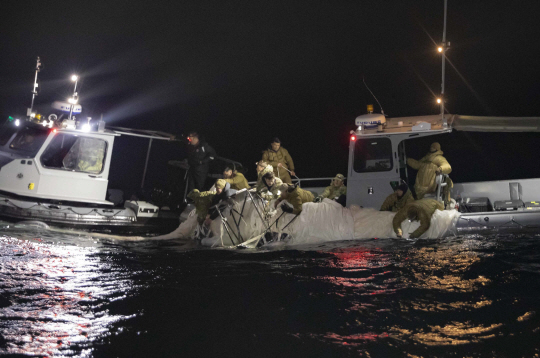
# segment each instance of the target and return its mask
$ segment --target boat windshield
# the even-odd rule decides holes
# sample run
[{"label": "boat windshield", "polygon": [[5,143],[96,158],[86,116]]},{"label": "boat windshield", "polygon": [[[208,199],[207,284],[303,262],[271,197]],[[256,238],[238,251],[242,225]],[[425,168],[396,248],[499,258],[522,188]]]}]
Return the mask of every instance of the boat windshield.
[{"label": "boat windshield", "polygon": [[393,165],[391,140],[388,138],[375,138],[371,139],[358,139],[355,145],[354,162],[354,169],[356,173],[369,172],[379,172],[392,170]]},{"label": "boat windshield", "polygon": [[[4,144],[9,143],[9,149],[16,152],[22,152],[28,155],[35,155],[41,147],[49,134],[49,129],[32,123],[24,123],[13,132],[9,125],[2,128],[8,130],[4,133],[2,133],[0,144]],[[16,131],[16,136],[10,141],[11,138]]]},{"label": "boat windshield", "polygon": [[95,174],[100,174],[103,170],[107,145],[106,141],[96,138],[84,137],[68,134],[57,134],[49,144],[41,157],[41,162],[43,166],[48,168],[81,172]]}]

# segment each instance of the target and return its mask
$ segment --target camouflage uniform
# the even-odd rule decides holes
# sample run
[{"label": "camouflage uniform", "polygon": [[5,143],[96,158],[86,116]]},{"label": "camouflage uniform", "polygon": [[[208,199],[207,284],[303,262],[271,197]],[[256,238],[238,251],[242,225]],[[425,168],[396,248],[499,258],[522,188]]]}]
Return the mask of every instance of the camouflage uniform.
[{"label": "camouflage uniform", "polygon": [[235,172],[237,173],[233,173],[233,177],[228,179],[223,179],[227,182],[230,183],[231,189],[240,190],[245,189],[243,188],[249,189],[249,185],[247,180],[243,174],[241,173]]},{"label": "camouflage uniform", "polygon": [[188,198],[194,201],[194,203],[196,210],[197,219],[200,225],[202,224],[206,218],[213,199],[216,194],[215,192],[207,191],[201,192],[200,193],[198,189],[194,189],[188,194]]},{"label": "camouflage uniform", "polygon": [[395,192],[387,197],[381,206],[380,211],[388,211],[397,212],[406,205],[415,201],[410,190],[406,190],[408,191],[400,198],[398,198],[398,194]]},{"label": "camouflage uniform", "polygon": [[332,184],[332,185],[326,187],[322,194],[318,197],[332,199],[338,198],[342,195],[346,195],[347,191],[347,189],[345,185],[340,185],[342,186],[337,187]]},{"label": "camouflage uniform", "polygon": [[278,178],[274,178],[274,184],[269,188],[265,183],[263,188],[260,193],[261,197],[263,197],[265,200],[270,201],[279,197],[278,193],[279,191],[279,187],[284,183]]},{"label": "camouflage uniform", "polygon": [[409,237],[412,238],[417,238],[427,231],[430,226],[432,216],[436,210],[444,210],[443,204],[433,199],[421,199],[408,204],[397,212],[393,220],[393,226],[394,230],[398,236],[401,234],[401,223],[412,215],[420,222],[420,227],[413,232]]},{"label": "camouflage uniform", "polygon": [[[274,173],[276,177],[278,177],[285,183],[291,184],[292,182],[289,172],[286,169],[290,171],[294,171],[294,164],[292,159],[288,151],[284,148],[280,146],[280,148],[276,151],[270,148],[269,148],[263,152],[262,160],[263,160],[270,164],[274,169]],[[282,167],[278,168],[278,163],[282,163]]]},{"label": "camouflage uniform", "polygon": [[420,161],[410,158],[407,159],[407,164],[418,171],[415,184],[415,188],[417,199],[422,199],[426,193],[434,193],[437,187],[436,182],[436,171],[440,168],[443,174],[449,174],[452,170],[450,165],[444,156],[439,143],[433,143],[430,148],[431,152],[426,155]]},{"label": "camouflage uniform", "polygon": [[304,203],[313,202],[314,198],[313,194],[309,191],[301,189],[300,187],[296,187],[292,192],[288,192],[288,191],[283,194],[284,199],[288,201],[293,207],[293,211],[292,213],[296,215],[301,213],[302,209],[302,204]]}]

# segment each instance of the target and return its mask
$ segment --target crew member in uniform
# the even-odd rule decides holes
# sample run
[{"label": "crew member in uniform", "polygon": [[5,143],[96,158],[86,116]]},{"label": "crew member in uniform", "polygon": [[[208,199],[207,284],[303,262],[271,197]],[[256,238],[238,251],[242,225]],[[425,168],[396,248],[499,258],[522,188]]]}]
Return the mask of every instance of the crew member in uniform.
[{"label": "crew member in uniform", "polygon": [[305,203],[312,203],[314,199],[313,194],[309,191],[300,188],[298,184],[294,185],[285,183],[280,186],[281,196],[274,204],[276,209],[283,200],[287,200],[292,206],[283,203],[280,208],[285,212],[294,214],[299,215],[302,211],[302,205]]},{"label": "crew member in uniform", "polygon": [[406,183],[403,183],[397,187],[394,193],[389,195],[385,200],[381,206],[380,211],[386,211],[397,212],[406,205],[414,201],[414,198],[411,191]]},{"label": "crew member in uniform", "polygon": [[436,192],[437,187],[436,180],[436,176],[441,173],[445,174],[449,174],[452,170],[450,165],[444,156],[439,143],[436,142],[430,145],[430,152],[421,159],[417,160],[410,158],[407,159],[407,164],[418,171],[414,188],[416,193],[416,199],[422,199],[427,194]]},{"label": "crew member in uniform", "polygon": [[190,132],[188,139],[190,145],[190,149],[188,157],[189,170],[188,171],[188,192],[194,189],[202,190],[206,180],[209,169],[209,164],[216,156],[215,150],[207,143],[201,139],[197,132]]},{"label": "crew member in uniform", "polygon": [[229,167],[225,167],[223,174],[224,180],[230,184],[232,189],[239,190],[245,189],[249,189],[249,185],[247,180],[243,174],[236,171]]},{"label": "crew member in uniform", "polygon": [[397,236],[401,238],[403,234],[401,227],[402,222],[407,219],[411,221],[420,221],[420,226],[415,231],[410,234],[409,238],[418,238],[429,229],[431,222],[431,218],[436,210],[444,210],[444,205],[441,203],[433,199],[421,199],[408,204],[399,210],[393,218],[393,228]]},{"label": "crew member in uniform", "polygon": [[275,175],[279,178],[285,183],[292,184],[291,175],[295,177],[294,167],[294,163],[289,153],[286,149],[281,146],[281,142],[278,138],[274,138],[269,148],[264,151],[263,152],[262,160],[266,162],[273,167]]},{"label": "crew member in uniform", "polygon": [[341,174],[337,174],[335,178],[332,180],[332,184],[330,186],[326,187],[322,194],[318,196],[314,201],[319,202],[326,198],[333,200],[339,203],[344,207],[346,203],[346,197],[347,189],[344,183],[345,177]]}]

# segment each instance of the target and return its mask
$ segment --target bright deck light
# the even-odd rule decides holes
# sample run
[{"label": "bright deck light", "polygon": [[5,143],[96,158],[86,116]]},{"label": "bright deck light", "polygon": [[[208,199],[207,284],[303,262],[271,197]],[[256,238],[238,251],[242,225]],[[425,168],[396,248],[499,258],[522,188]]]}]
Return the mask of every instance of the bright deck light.
[{"label": "bright deck light", "polygon": [[74,82],[78,80],[78,76],[76,75],[72,75],[71,78],[72,81]]},{"label": "bright deck light", "polygon": [[438,104],[441,104],[442,101],[441,98],[437,98],[437,100],[436,100]]},{"label": "bright deck light", "polygon": [[71,104],[75,104],[79,101],[75,98],[72,97],[68,99],[68,102]]},{"label": "bright deck light", "polygon": [[443,47],[441,46],[440,45],[437,49],[439,53],[442,53],[443,51]]},{"label": "bright deck light", "polygon": [[82,127],[82,131],[87,132],[89,132],[91,128],[89,124],[84,124]]},{"label": "bright deck light", "polygon": [[20,125],[20,121],[21,120],[17,119],[15,121],[15,126],[19,126]]}]

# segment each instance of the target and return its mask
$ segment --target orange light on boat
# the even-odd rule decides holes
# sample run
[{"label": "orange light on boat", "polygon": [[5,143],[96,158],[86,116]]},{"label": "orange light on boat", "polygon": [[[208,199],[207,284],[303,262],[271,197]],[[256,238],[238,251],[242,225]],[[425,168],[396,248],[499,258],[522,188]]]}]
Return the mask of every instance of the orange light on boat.
[{"label": "orange light on boat", "polygon": [[55,133],[58,131],[55,129],[53,129],[52,132]]},{"label": "orange light on boat", "polygon": [[437,100],[436,100],[439,105],[442,101],[442,99],[441,98],[437,98]]},{"label": "orange light on boat", "polygon": [[443,51],[443,47],[441,46],[440,45],[437,49],[439,53],[442,53]]}]

